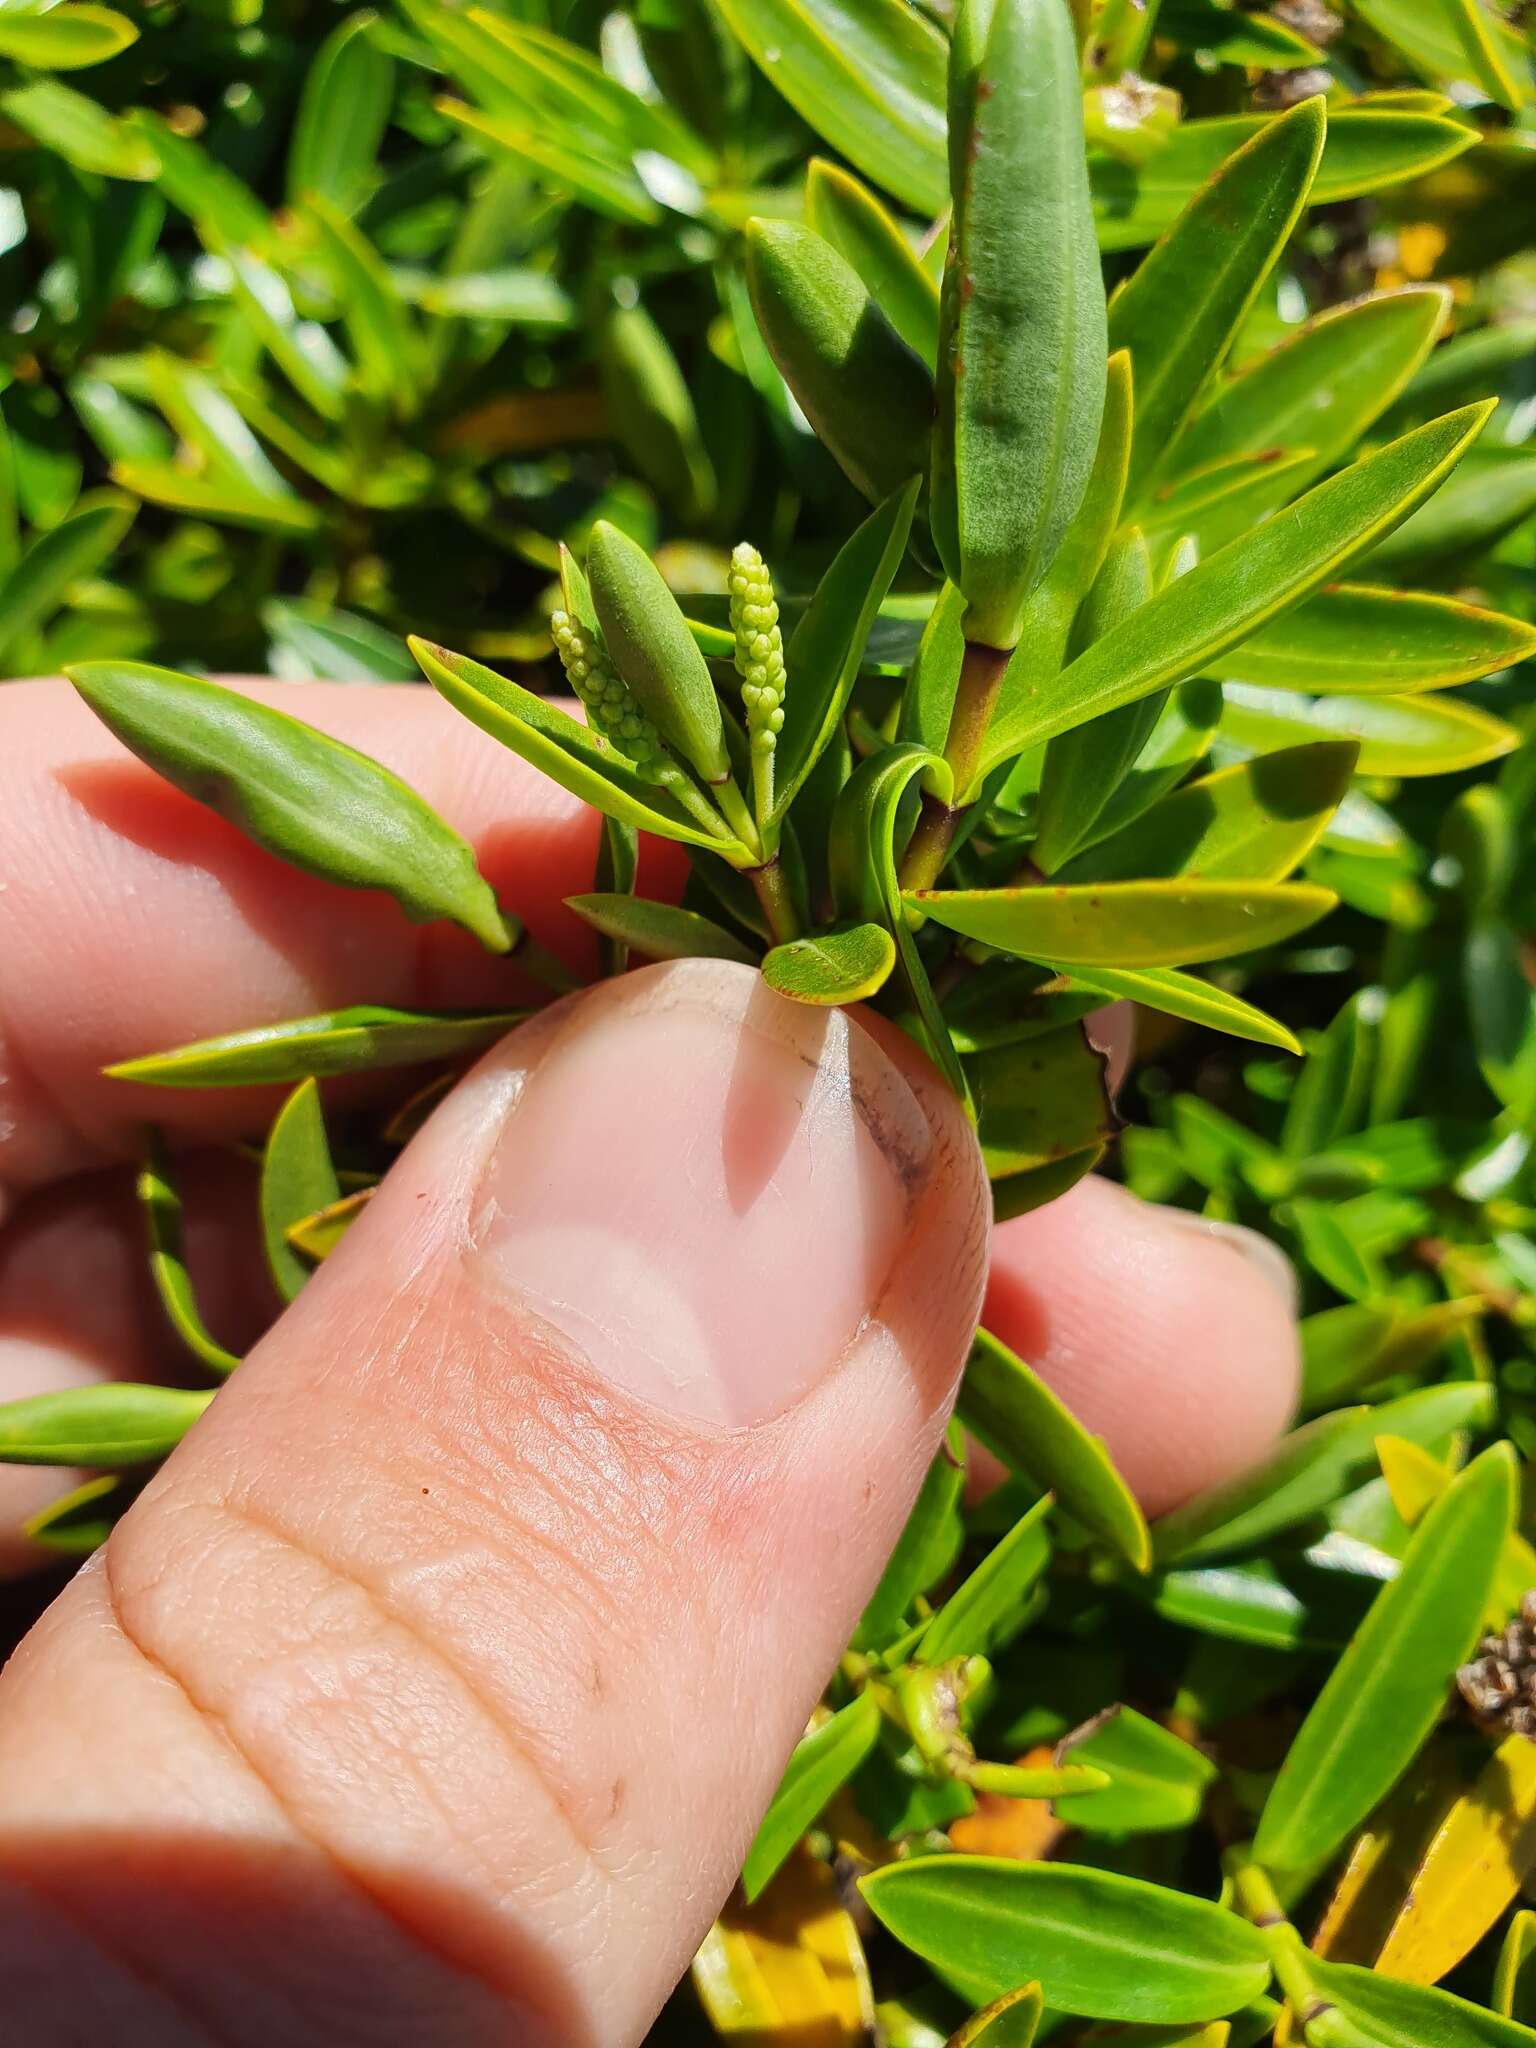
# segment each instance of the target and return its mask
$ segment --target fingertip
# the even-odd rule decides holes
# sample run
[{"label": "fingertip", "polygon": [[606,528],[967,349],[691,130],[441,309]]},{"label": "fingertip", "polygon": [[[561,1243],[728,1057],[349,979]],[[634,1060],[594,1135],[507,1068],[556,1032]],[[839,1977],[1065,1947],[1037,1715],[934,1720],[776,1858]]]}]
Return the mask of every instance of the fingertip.
[{"label": "fingertip", "polygon": [[1300,1380],[1294,1306],[1282,1254],[1262,1239],[1262,1250],[1189,1214],[1146,1203],[1105,1179],[1089,1177],[1057,1202],[1005,1224],[996,1231],[984,1322],[1039,1369],[1092,1431],[1102,1435],[1128,1481],[1154,1516],[1248,1468],[1289,1424]]}]

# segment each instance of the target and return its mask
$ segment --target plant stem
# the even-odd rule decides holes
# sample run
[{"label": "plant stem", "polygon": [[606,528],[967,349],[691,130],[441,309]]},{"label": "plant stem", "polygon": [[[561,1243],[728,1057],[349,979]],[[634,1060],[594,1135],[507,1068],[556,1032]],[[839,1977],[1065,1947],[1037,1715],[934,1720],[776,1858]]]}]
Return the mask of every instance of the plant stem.
[{"label": "plant stem", "polygon": [[749,852],[760,857],[763,850],[756,824],[733,778],[728,776],[725,781],[713,787],[715,796],[730,828]]},{"label": "plant stem", "polygon": [[1309,1966],[1310,1954],[1296,1928],[1285,1914],[1268,1874],[1252,1861],[1246,1849],[1231,1850],[1223,1860],[1241,1910],[1264,1940],[1276,1979],[1308,2040],[1319,2045],[1349,2039],[1351,2032],[1331,2004],[1323,1998]]},{"label": "plant stem", "polygon": [[775,773],[775,753],[771,751],[760,753],[754,750],[752,760],[753,804],[760,833],[773,808]]},{"label": "plant stem", "polygon": [[699,824],[713,836],[719,838],[729,838],[732,829],[722,817],[719,809],[706,797],[683,771],[674,767],[658,784]]},{"label": "plant stem", "polygon": [[953,770],[956,794],[961,796],[974,779],[980,763],[984,741],[1013,651],[967,640],[943,757]]},{"label": "plant stem", "polygon": [[[1012,652],[967,640],[943,757],[952,770],[956,795],[963,793],[974,779],[981,760],[984,741]],[[901,866],[902,887],[915,890],[931,887],[941,873],[967,805],[951,806],[925,795],[917,825]]]},{"label": "plant stem", "polygon": [[777,856],[763,864],[746,871],[755,891],[775,944],[784,944],[800,936],[802,928],[780,860]]}]

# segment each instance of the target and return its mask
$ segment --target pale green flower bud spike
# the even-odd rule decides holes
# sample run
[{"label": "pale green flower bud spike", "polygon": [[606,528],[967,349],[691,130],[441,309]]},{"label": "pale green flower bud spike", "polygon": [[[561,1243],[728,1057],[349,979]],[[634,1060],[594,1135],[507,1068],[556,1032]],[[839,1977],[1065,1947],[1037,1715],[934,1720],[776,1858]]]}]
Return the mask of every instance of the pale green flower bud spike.
[{"label": "pale green flower bud spike", "polygon": [[784,723],[783,704],[786,680],[782,633],[771,575],[758,549],[743,541],[734,549],[729,580],[730,614],[735,643],[735,666],[740,676],[751,755],[754,809],[761,827],[773,811],[776,744]]},{"label": "pale green flower bud spike", "polygon": [[653,722],[643,713],[614,668],[598,637],[567,610],[557,609],[551,614],[550,629],[566,680],[587,711],[592,727],[628,757],[641,777],[666,790],[697,819],[714,832],[724,833],[723,821],[667,751]]}]

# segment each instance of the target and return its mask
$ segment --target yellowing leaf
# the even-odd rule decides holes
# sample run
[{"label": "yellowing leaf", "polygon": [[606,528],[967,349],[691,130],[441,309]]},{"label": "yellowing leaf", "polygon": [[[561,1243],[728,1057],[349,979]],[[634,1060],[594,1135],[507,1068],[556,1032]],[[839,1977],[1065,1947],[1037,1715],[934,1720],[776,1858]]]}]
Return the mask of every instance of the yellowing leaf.
[{"label": "yellowing leaf", "polygon": [[841,1904],[831,1870],[803,1849],[793,1858],[753,1907],[730,1904],[702,1943],[692,1966],[693,1985],[716,2033],[744,2048],[862,2048],[875,2019],[868,1972],[855,1924]]},{"label": "yellowing leaf", "polygon": [[1381,1973],[1418,1983],[1435,1984],[1475,1946],[1513,1899],[1536,1863],[1536,1741],[1514,1734],[1501,1743],[1470,1790],[1456,1802],[1431,1841],[1375,1965]]}]

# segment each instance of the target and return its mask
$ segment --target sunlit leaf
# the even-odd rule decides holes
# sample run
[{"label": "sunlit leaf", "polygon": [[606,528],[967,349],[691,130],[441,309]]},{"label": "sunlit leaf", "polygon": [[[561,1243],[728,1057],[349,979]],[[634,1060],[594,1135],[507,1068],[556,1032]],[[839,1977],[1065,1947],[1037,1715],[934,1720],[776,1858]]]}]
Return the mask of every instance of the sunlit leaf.
[{"label": "sunlit leaf", "polygon": [[511,940],[491,889],[479,872],[472,849],[407,785],[375,761],[269,705],[201,679],[135,663],[88,662],[73,666],[69,677],[86,702],[121,741],[175,786],[228,817],[254,840],[294,865],[344,886],[388,890],[413,921],[450,918],[472,932],[491,952],[505,952]]},{"label": "sunlit leaf", "polygon": [[1514,1513],[1515,1469],[1512,1448],[1499,1444],[1473,1462],[1429,1512],[1413,1537],[1398,1577],[1377,1596],[1368,1616],[1316,1699],[1269,1794],[1254,1841],[1257,1860],[1281,1870],[1306,1868],[1327,1856],[1407,1767],[1442,1710],[1446,1688],[1479,1634],[1481,1614]]},{"label": "sunlit leaf", "polygon": [[122,1061],[106,1070],[112,1078],[168,1087],[237,1086],[292,1082],[339,1073],[365,1071],[455,1057],[483,1049],[520,1022],[525,1012],[419,1012],[372,1005],[357,1006],[257,1027]]},{"label": "sunlit leaf", "polygon": [[1391,529],[1430,494],[1457,462],[1488,416],[1485,406],[1465,409],[1403,437],[1312,489],[1292,507],[1208,557],[1088,649],[988,736],[987,764],[1210,667],[1259,627],[1328,580],[1377,535]]},{"label": "sunlit leaf", "polygon": [[861,1890],[878,1920],[969,1997],[994,1999],[1024,1981],[1038,1980],[1047,2006],[1057,2011],[1139,2022],[1199,2021],[1237,2008],[1264,1990],[1270,1971],[1262,1942],[1254,1930],[1219,1906],[1128,1877],[1061,1863],[1024,1863],[949,1854],[892,1864],[862,1880]]},{"label": "sunlit leaf", "polygon": [[191,1391],[115,1381],[0,1403],[0,1463],[97,1467],[112,1470],[157,1461],[173,1449],[215,1397],[213,1391]]},{"label": "sunlit leaf", "polygon": [[853,1775],[875,1744],[882,1719],[874,1695],[866,1692],[804,1737],[791,1756],[783,1778],[745,1860],[741,1878],[749,1902],[756,1899],[780,1869],[791,1850],[839,1788]]},{"label": "sunlit leaf", "polygon": [[164,1144],[152,1133],[145,1162],[137,1177],[136,1193],[145,1221],[151,1275],[159,1300],[175,1333],[203,1366],[223,1377],[239,1365],[239,1358],[217,1342],[206,1327],[186,1263],[183,1235],[184,1206]]},{"label": "sunlit leaf", "polygon": [[1200,1750],[1132,1708],[1117,1705],[1071,1735],[1057,1748],[1059,1760],[1092,1765],[1108,1774],[1109,1785],[1101,1791],[1056,1800],[1058,1817],[1091,1833],[1124,1834],[1173,1830],[1187,1827],[1198,1817],[1209,1789],[1218,1776],[1217,1767]]},{"label": "sunlit leaf", "polygon": [[722,13],[757,65],[811,126],[877,184],[922,213],[935,213],[946,201],[944,112],[947,45],[924,13],[891,0],[719,0]]},{"label": "sunlit leaf", "polygon": [[906,899],[912,908],[969,937],[1025,958],[1051,962],[1070,971],[1075,965],[1149,967],[1222,958],[1288,937],[1328,911],[1335,901],[1330,892],[1305,884],[1181,880],[1091,883],[978,891],[932,890],[913,892]]},{"label": "sunlit leaf", "polygon": [[267,1259],[275,1284],[285,1300],[293,1300],[308,1277],[310,1268],[296,1256],[288,1235],[293,1225],[340,1200],[341,1191],[329,1148],[318,1086],[312,1078],[297,1085],[270,1128],[264,1153],[259,1194],[260,1211]]},{"label": "sunlit leaf", "polygon": [[[1109,347],[1129,349],[1137,408],[1135,439],[1128,496],[1136,506],[1225,354],[1244,316],[1300,217],[1323,147],[1327,121],[1322,99],[1313,97],[1275,118],[1225,161],[1114,298],[1109,317]],[[1309,437],[1277,421],[1265,445],[1310,445]],[[1185,468],[1218,458],[1202,454]],[[1220,454],[1250,452],[1236,447]]]},{"label": "sunlit leaf", "polygon": [[896,960],[896,944],[889,930],[882,924],[866,923],[839,927],[799,938],[773,948],[762,961],[763,978],[776,992],[796,1001],[818,1005],[833,1005],[864,1001],[876,995],[892,973]]},{"label": "sunlit leaf", "polygon": [[1052,1546],[1045,1524],[1053,1503],[1048,1494],[1028,1509],[947,1599],[928,1624],[914,1652],[919,1663],[941,1665],[956,1657],[987,1654],[1011,1638],[1025,1620],[1027,1599],[1050,1560]]},{"label": "sunlit leaf", "polygon": [[1090,1433],[1040,1376],[997,1338],[982,1328],[975,1337],[956,1409],[965,1425],[1005,1464],[1056,1496],[1064,1510],[1137,1569],[1146,1570],[1151,1563],[1151,1544],[1142,1510],[1112,1461],[1102,1439]]}]

